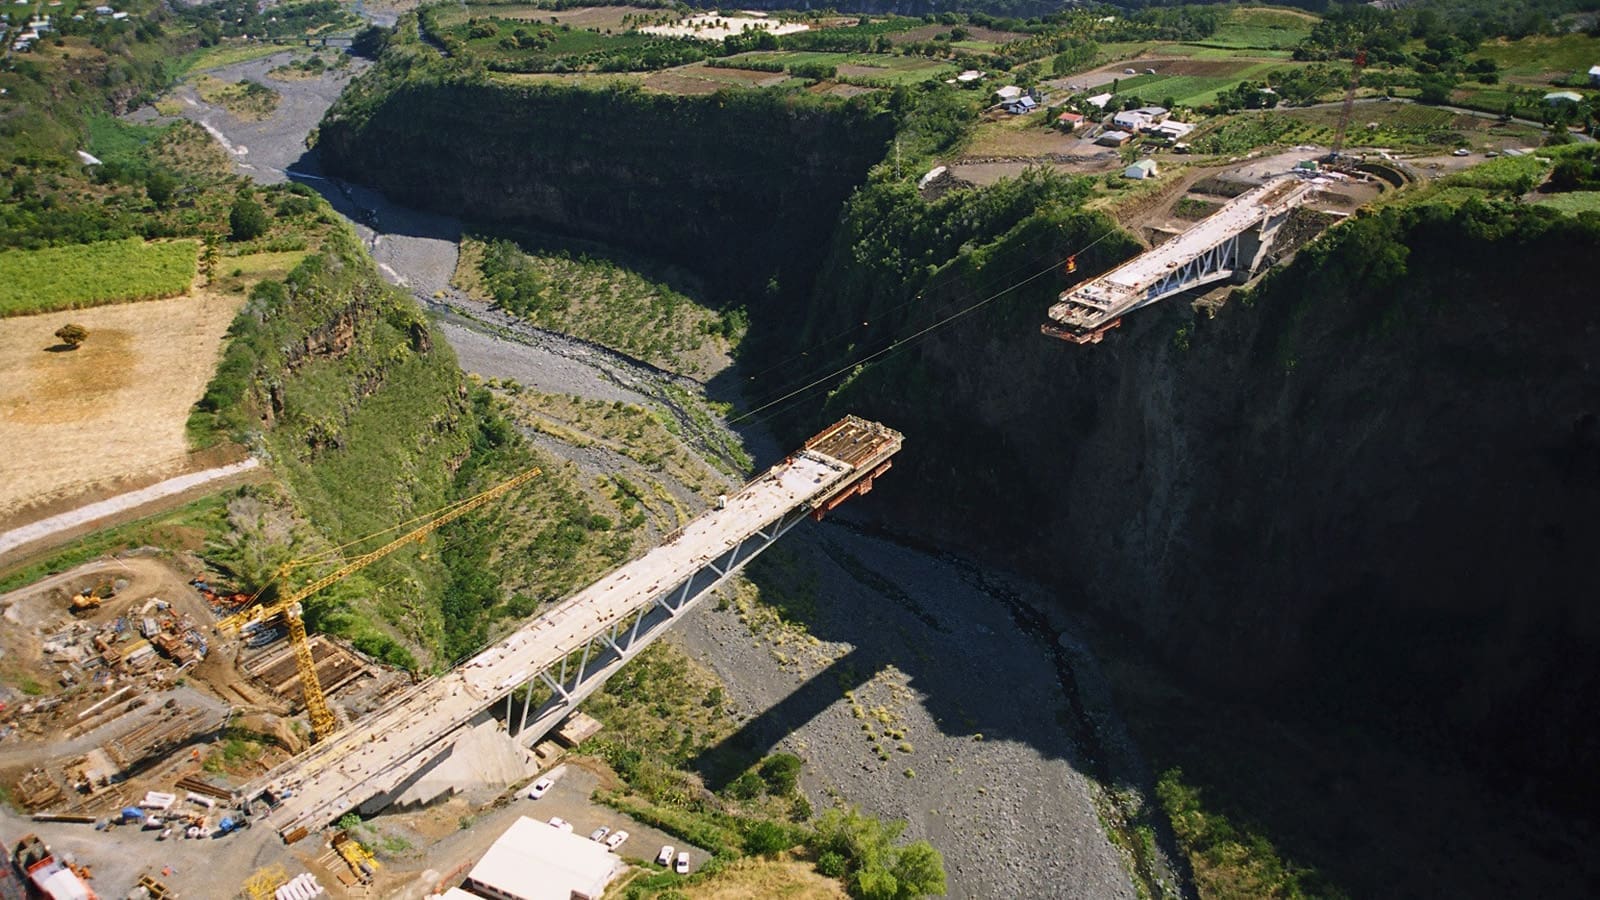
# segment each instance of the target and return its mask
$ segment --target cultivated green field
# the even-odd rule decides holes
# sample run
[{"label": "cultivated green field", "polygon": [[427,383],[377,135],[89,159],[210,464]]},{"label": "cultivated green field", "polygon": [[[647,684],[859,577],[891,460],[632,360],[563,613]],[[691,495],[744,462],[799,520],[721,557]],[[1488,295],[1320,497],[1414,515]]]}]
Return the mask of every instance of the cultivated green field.
[{"label": "cultivated green field", "polygon": [[916,56],[899,56],[876,53],[850,53],[826,51],[761,51],[737,55],[726,60],[731,65],[747,64],[762,65],[778,64],[787,68],[805,65],[836,67],[839,78],[889,84],[916,84],[934,78],[942,78],[955,72],[957,67],[950,62]]},{"label": "cultivated green field", "polygon": [[1600,61],[1600,38],[1581,33],[1571,33],[1553,37],[1529,37],[1515,41],[1499,40],[1482,43],[1474,56],[1492,59],[1501,67],[1506,77],[1516,79],[1543,79],[1553,74],[1581,74]]},{"label": "cultivated green field", "polygon": [[1534,201],[1539,205],[1551,207],[1569,214],[1575,214],[1583,212],[1600,212],[1600,191],[1576,191],[1572,192],[1554,194]]},{"label": "cultivated green field", "polygon": [[1210,36],[1200,43],[1210,46],[1230,48],[1252,48],[1278,50],[1288,50],[1308,36],[1317,20],[1314,16],[1299,11],[1259,8],[1238,8],[1231,10],[1226,21]]},{"label": "cultivated green field", "polygon": [[1220,92],[1230,89],[1242,80],[1259,79],[1265,72],[1281,67],[1281,63],[1269,62],[1242,63],[1238,69],[1227,74],[1209,75],[1140,75],[1119,79],[1117,91],[1121,94],[1134,94],[1150,102],[1159,102],[1167,98],[1173,99],[1178,106],[1196,106],[1212,102]]},{"label": "cultivated green field", "polygon": [[186,292],[196,273],[198,242],[191,240],[151,243],[132,239],[0,253],[0,316],[22,315],[173,296]]}]

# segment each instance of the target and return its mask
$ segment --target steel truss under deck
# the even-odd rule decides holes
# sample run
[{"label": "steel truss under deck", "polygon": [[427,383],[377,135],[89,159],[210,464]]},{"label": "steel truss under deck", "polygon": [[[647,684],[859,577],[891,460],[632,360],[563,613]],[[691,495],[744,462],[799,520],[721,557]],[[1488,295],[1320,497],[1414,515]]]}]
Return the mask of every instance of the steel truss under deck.
[{"label": "steel truss under deck", "polygon": [[1128,311],[1135,310],[1195,287],[1231,278],[1238,267],[1240,239],[1236,232],[1223,241],[1173,269],[1148,289],[1143,299]]},{"label": "steel truss under deck", "polygon": [[[571,711],[749,561],[763,552],[812,513],[808,508],[791,510],[700,568],[681,583],[659,594],[628,617],[614,621],[607,631],[594,636],[554,664],[538,671],[523,685],[506,693],[496,704],[504,700],[506,725],[521,745],[529,748],[551,731]],[[516,713],[517,694],[522,694],[520,717]],[[535,697],[542,694],[544,699],[535,704]]]}]

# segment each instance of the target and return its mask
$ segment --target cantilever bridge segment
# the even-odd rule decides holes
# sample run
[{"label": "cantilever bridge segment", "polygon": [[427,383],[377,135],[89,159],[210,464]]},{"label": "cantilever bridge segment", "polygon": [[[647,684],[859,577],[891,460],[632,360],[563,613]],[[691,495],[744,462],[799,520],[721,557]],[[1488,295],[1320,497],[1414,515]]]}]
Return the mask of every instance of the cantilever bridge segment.
[{"label": "cantilever bridge segment", "polygon": [[868,492],[903,444],[901,434],[882,425],[850,416],[815,436],[802,449],[682,527],[655,548],[625,564],[444,675],[423,682],[244,788],[247,799],[269,792],[283,801],[267,817],[287,843],[327,826],[354,807],[396,796],[486,713],[503,704],[507,729],[526,747],[545,735],[583,700],[737,570],[809,515],[817,519],[850,497]]},{"label": "cantilever bridge segment", "polygon": [[1096,278],[1076,285],[1062,294],[1048,312],[1052,322],[1041,325],[1043,334],[1080,344],[1097,343],[1129,313],[1188,290],[1227,279],[1246,280],[1257,271],[1267,257],[1278,230],[1294,207],[1300,205],[1317,188],[1293,175],[1272,180],[1237,197],[1183,233]]}]

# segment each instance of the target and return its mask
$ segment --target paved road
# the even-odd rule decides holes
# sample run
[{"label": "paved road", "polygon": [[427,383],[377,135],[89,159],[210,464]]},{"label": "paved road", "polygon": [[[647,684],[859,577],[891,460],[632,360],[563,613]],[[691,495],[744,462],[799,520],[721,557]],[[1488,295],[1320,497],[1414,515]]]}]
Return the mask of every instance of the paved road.
[{"label": "paved road", "polygon": [[48,538],[54,535],[93,523],[217,481],[233,477],[256,468],[260,463],[254,457],[241,462],[175,477],[147,487],[83,506],[0,534],[0,555]]}]

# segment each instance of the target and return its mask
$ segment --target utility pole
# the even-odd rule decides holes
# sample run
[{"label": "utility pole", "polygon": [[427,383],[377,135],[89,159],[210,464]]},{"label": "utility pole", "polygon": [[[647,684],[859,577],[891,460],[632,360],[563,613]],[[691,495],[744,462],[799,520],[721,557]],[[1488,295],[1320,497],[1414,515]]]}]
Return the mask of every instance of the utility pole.
[{"label": "utility pole", "polygon": [[900,142],[898,136],[894,140],[895,166],[895,180],[898,181],[901,176],[900,151]]}]

